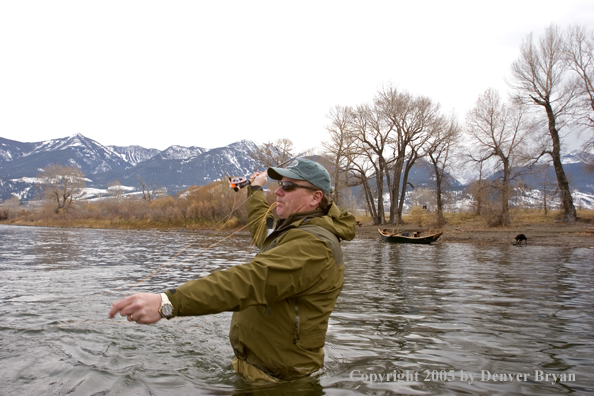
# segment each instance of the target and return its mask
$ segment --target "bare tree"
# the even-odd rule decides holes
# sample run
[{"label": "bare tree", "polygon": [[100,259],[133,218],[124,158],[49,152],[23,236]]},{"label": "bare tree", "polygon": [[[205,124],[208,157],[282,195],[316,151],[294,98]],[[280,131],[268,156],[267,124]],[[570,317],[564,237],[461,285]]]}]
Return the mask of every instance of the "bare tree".
[{"label": "bare tree", "polygon": [[272,142],[268,142],[258,146],[256,150],[250,152],[250,156],[257,161],[258,164],[262,167],[275,167],[285,163],[295,157],[293,144],[291,140],[286,138],[282,138]]},{"label": "bare tree", "polygon": [[[587,152],[594,152],[594,30],[590,30],[583,26],[574,25],[569,28],[567,32],[566,60],[569,68],[575,72],[579,79],[578,89],[579,97],[577,103],[579,119],[583,121],[584,126],[589,129],[590,135],[583,146],[583,150]],[[594,172],[594,158],[588,162],[588,168]]]},{"label": "bare tree", "polygon": [[347,186],[351,187],[361,185],[363,188],[363,193],[368,211],[375,224],[378,218],[377,210],[375,204],[375,199],[369,181],[373,176],[376,171],[372,163],[354,149],[350,149],[346,154],[348,159],[347,168]]},{"label": "bare tree", "polygon": [[498,92],[492,89],[488,89],[478,99],[476,105],[468,114],[466,120],[467,128],[473,152],[483,160],[495,159],[502,173],[497,187],[501,194],[501,210],[499,224],[506,226],[510,224],[509,210],[510,186],[513,169],[522,165],[523,155],[522,149],[525,147],[528,129],[526,125],[525,112],[521,104],[509,105],[502,102]]},{"label": "bare tree", "polygon": [[567,64],[565,60],[565,49],[561,34],[557,26],[551,25],[537,44],[535,44],[531,33],[523,42],[520,49],[520,57],[512,65],[513,86],[520,100],[543,109],[546,115],[550,140],[550,146],[541,152],[551,156],[556,175],[564,211],[564,220],[571,222],[576,221],[576,212],[567,177],[564,171],[561,159],[561,143],[559,131],[563,125],[564,116],[569,115],[570,107],[576,95],[576,86],[566,78]]},{"label": "bare tree", "polygon": [[37,176],[39,187],[43,190],[44,198],[55,207],[54,211],[57,213],[61,212],[65,214],[72,205],[74,201],[84,196],[84,189],[86,186],[86,182],[84,174],[81,169],[71,166],[65,166],[57,164],[53,164],[43,169]]},{"label": "bare tree", "polygon": [[151,191],[148,187],[143,179],[140,175],[137,175],[138,180],[141,186],[142,196],[143,200],[149,202],[153,199],[153,195]]},{"label": "bare tree", "polygon": [[125,190],[120,181],[121,180],[113,180],[108,183],[108,190],[109,194],[113,197],[116,202],[119,203],[121,202],[124,196]]},{"label": "bare tree", "polygon": [[391,130],[385,127],[384,120],[380,112],[376,111],[378,109],[367,105],[358,105],[352,114],[352,118],[354,134],[353,144],[351,150],[366,161],[373,166],[374,170],[376,189],[375,199],[377,200],[377,208],[373,217],[373,224],[385,224],[385,215],[383,194],[384,192],[384,177],[386,176],[388,167],[385,156],[388,148],[388,141]]},{"label": "bare tree", "polygon": [[436,183],[436,188],[435,192],[437,211],[437,222],[438,226],[444,226],[446,222],[443,212],[443,189],[446,183],[447,170],[450,165],[450,161],[454,149],[458,146],[461,133],[461,127],[453,114],[448,119],[442,118],[435,122],[428,141],[426,152],[432,165]]},{"label": "bare tree", "polygon": [[[429,137],[429,132],[438,118],[439,106],[430,99],[422,96],[414,97],[407,92],[400,92],[391,85],[382,89],[376,96],[375,102],[376,106],[387,121],[388,129],[391,133],[388,140],[393,156],[385,161],[391,165],[392,175],[390,189],[390,223],[401,223],[405,197],[408,184],[407,182],[409,173],[416,161],[425,155],[421,150]],[[390,178],[387,178],[389,184]]]},{"label": "bare tree", "polygon": [[20,200],[18,196],[13,195],[0,204],[0,220],[4,220],[9,219],[16,217],[19,211],[20,207]]},{"label": "bare tree", "polygon": [[341,191],[346,185],[347,172],[349,157],[348,152],[353,140],[353,133],[352,124],[353,112],[350,107],[336,106],[327,114],[331,122],[326,128],[330,136],[330,141],[322,143],[326,153],[330,155],[333,159],[333,167],[332,171],[334,182],[334,200],[340,205],[342,202]]}]

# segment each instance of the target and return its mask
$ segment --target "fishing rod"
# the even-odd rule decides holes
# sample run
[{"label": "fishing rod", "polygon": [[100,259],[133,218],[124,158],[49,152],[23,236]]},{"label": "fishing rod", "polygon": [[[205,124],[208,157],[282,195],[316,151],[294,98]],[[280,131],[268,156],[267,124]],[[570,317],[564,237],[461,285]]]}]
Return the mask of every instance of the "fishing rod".
[{"label": "fishing rod", "polygon": [[[264,215],[253,220],[232,233],[200,250],[195,254],[178,262],[171,262],[177,258],[191,246],[195,243],[191,241],[179,251],[145,277],[131,285],[125,285],[109,291],[103,292],[97,294],[106,294],[125,290],[129,290],[165,271],[190,260],[205,251],[221,243],[256,222],[260,222],[257,233],[259,233],[264,224],[268,227],[266,219],[268,214],[276,205],[274,202],[268,209]],[[236,182],[241,177],[229,177],[231,187],[237,192],[241,188],[245,187],[251,184],[249,178],[243,177],[241,183],[233,183],[234,179]],[[249,196],[246,199],[231,210],[232,211],[205,232],[214,231],[222,223],[223,223],[238,209],[249,200]],[[304,154],[302,153],[285,161],[276,167],[280,167],[288,163],[294,159]],[[86,298],[96,295],[96,293],[86,297]],[[237,184],[243,184],[240,186]]]},{"label": "fishing rod", "polygon": [[[229,181],[230,187],[236,192],[245,187],[251,184],[251,180],[247,177],[239,176],[235,176],[233,177],[229,176]],[[301,153],[293,157],[292,157],[280,164],[276,165],[276,167],[281,167],[286,164],[295,159],[303,155],[305,153]]]}]

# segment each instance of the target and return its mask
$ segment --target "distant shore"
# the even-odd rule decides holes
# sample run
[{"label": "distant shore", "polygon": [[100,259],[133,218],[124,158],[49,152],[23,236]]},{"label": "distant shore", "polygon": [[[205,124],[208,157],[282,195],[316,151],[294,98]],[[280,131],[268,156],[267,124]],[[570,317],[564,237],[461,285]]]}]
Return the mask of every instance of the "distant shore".
[{"label": "distant shore", "polygon": [[[363,222],[361,226],[356,226],[356,239],[380,239],[378,229],[385,229],[406,232],[420,231],[425,235],[440,231],[444,234],[437,243],[464,243],[502,245],[513,245],[516,234],[525,234],[528,239],[528,246],[550,246],[584,248],[594,248],[594,222],[590,219],[582,219],[572,224],[563,222],[547,223],[526,223],[504,227],[492,227],[480,226],[475,223],[448,225],[438,230],[429,226],[420,227],[410,223],[398,226],[388,225],[374,225],[369,222]],[[68,222],[60,223],[20,222],[10,222],[2,221],[2,225],[62,227],[73,228],[138,229],[152,229],[195,232],[214,232],[248,234],[247,229],[241,230],[238,226],[214,229],[207,226],[193,228],[172,226],[168,227],[136,227],[132,224],[120,225],[99,222],[95,223],[87,221],[83,224]]]},{"label": "distant shore", "polygon": [[[452,226],[446,226],[441,229],[444,233],[437,243],[466,243],[500,245],[514,245],[515,236],[521,233],[526,235],[528,239],[528,246],[550,246],[584,248],[594,248],[594,224],[590,221],[580,221],[570,224],[561,222],[553,224],[534,224],[516,225],[508,227],[502,227]],[[364,224],[356,228],[356,239],[374,239],[379,238],[378,229],[394,229],[407,232],[421,230],[425,236],[436,231],[426,227],[419,227],[409,224],[403,226],[381,225]]]}]

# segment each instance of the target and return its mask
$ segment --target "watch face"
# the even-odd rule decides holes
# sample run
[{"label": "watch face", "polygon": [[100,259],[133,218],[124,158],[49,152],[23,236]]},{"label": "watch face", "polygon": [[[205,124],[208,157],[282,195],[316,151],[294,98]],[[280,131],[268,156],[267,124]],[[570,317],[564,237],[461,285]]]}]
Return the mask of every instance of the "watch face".
[{"label": "watch face", "polygon": [[164,304],[161,309],[161,314],[165,317],[169,317],[172,315],[173,309],[172,305],[170,304]]}]

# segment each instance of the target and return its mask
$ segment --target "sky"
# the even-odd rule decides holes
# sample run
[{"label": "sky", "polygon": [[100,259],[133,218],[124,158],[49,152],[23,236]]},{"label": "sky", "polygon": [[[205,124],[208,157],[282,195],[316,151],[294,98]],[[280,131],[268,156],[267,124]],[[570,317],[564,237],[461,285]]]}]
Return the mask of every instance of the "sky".
[{"label": "sky", "polygon": [[162,150],[174,145],[216,148],[247,138],[259,144],[288,137],[299,151],[319,147],[327,137],[328,115],[332,107],[369,103],[382,85],[391,84],[412,94],[427,96],[441,105],[444,114],[455,113],[461,121],[485,89],[496,88],[505,98],[512,62],[518,58],[521,41],[532,32],[538,38],[552,22],[563,29],[574,23],[594,28],[594,4],[593,0],[408,1],[235,1],[85,1],[0,1],[0,137],[23,142],[34,142],[82,134],[105,145],[135,145]]}]

